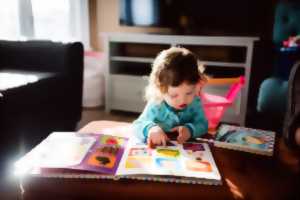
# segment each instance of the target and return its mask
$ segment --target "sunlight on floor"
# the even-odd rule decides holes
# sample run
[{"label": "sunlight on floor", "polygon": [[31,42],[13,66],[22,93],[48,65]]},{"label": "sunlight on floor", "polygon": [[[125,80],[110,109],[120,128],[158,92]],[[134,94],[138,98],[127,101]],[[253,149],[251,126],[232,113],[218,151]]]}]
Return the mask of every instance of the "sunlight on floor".
[{"label": "sunlight on floor", "polygon": [[233,182],[228,179],[225,179],[226,182],[229,187],[229,188],[233,195],[234,199],[244,199],[244,196],[239,189]]}]

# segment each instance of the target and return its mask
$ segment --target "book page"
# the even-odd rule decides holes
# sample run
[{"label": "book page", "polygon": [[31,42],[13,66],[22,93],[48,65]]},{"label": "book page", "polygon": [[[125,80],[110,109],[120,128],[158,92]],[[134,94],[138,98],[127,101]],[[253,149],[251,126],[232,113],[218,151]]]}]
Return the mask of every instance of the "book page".
[{"label": "book page", "polygon": [[94,145],[90,149],[87,153],[81,164],[76,166],[72,167],[72,169],[78,169],[88,171],[96,172],[106,174],[114,175],[116,172],[128,141],[128,138],[121,137],[101,134],[97,134],[98,137]]},{"label": "book page", "polygon": [[221,177],[215,163],[211,153],[207,144],[195,143],[185,143],[182,145],[177,144],[177,142],[172,141],[166,147],[159,146],[154,149],[150,149],[144,144],[130,144],[126,150],[122,159],[118,170],[116,175],[161,175],[178,176],[195,178],[212,179],[221,180]]},{"label": "book page", "polygon": [[55,132],[50,135],[44,142],[44,144],[40,146],[40,152],[38,162],[39,160],[38,166],[41,167],[58,168],[76,165],[80,164],[83,159],[91,147],[95,142],[96,138],[90,136],[80,137],[77,136],[73,133]]},{"label": "book page", "polygon": [[63,168],[72,166],[80,164],[90,148],[95,142],[97,138],[90,136],[78,137],[75,132],[53,132],[45,139],[38,145],[28,153],[25,156],[15,163],[15,167],[17,168],[19,167],[21,171],[28,170],[38,167],[41,168]]},{"label": "book page", "polygon": [[271,131],[262,130],[244,127],[223,124],[219,129],[216,136],[216,146],[222,146],[239,150],[244,150],[249,152],[258,153],[263,153],[272,155],[273,150],[275,141],[275,133]]},{"label": "book page", "polygon": [[118,167],[128,140],[127,138],[108,135],[100,134],[89,134],[87,133],[83,134],[72,132],[55,132],[51,134],[30,152],[18,161],[15,165],[18,171],[24,171],[25,167],[27,171],[34,169],[40,169],[48,172],[58,170],[78,170],[113,175],[115,174]]}]

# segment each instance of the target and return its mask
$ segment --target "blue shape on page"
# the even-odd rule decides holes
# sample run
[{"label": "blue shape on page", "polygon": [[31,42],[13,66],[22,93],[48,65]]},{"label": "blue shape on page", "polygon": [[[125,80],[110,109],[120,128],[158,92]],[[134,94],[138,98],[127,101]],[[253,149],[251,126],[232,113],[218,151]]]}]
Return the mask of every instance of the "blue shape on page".
[{"label": "blue shape on page", "polygon": [[240,129],[232,130],[228,129],[228,130],[218,134],[216,140],[219,141],[237,144],[243,145],[255,148],[263,149],[267,149],[268,147],[268,145],[261,133],[254,130],[246,130]]}]

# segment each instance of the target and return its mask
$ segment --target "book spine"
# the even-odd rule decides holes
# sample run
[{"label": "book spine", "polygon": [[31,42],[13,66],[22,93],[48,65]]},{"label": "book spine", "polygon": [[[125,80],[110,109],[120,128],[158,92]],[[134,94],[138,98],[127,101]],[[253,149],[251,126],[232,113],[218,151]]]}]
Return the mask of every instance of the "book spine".
[{"label": "book spine", "polygon": [[273,154],[272,148],[271,150],[260,150],[256,149],[258,150],[252,148],[248,148],[244,146],[236,144],[229,144],[222,142],[220,142],[216,141],[214,145],[217,147],[223,148],[225,149],[236,150],[245,152],[252,153],[260,155],[272,156]]},{"label": "book spine", "polygon": [[198,180],[183,179],[179,178],[170,178],[151,176],[144,176],[132,175],[116,176],[112,175],[94,174],[88,174],[68,173],[54,173],[48,174],[44,173],[46,174],[41,174],[31,175],[35,177],[52,178],[73,179],[101,179],[114,180],[116,181],[124,178],[125,179],[137,180],[142,181],[152,181],[156,182],[175,183],[192,184],[217,185],[222,185],[222,181],[218,180],[208,180],[204,179]]},{"label": "book spine", "polygon": [[147,181],[161,182],[170,183],[175,183],[192,184],[217,185],[222,185],[222,181],[220,180],[208,180],[204,179],[198,180],[185,179],[177,178],[170,178],[151,176],[128,175],[126,176],[121,176],[121,178],[136,180]]},{"label": "book spine", "polygon": [[41,174],[31,175],[36,177],[53,178],[57,178],[74,179],[108,179],[119,180],[119,177],[117,176],[112,175],[96,174],[87,174],[69,173],[43,173],[45,174]]}]

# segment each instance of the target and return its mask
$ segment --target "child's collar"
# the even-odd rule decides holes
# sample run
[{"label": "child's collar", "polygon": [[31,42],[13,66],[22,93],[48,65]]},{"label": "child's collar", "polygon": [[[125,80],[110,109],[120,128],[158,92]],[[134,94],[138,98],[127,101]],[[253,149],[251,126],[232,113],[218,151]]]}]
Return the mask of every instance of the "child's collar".
[{"label": "child's collar", "polygon": [[163,103],[168,110],[176,113],[182,112],[186,110],[188,106],[186,108],[182,109],[178,109],[174,108],[171,106],[165,101],[163,101]]}]

